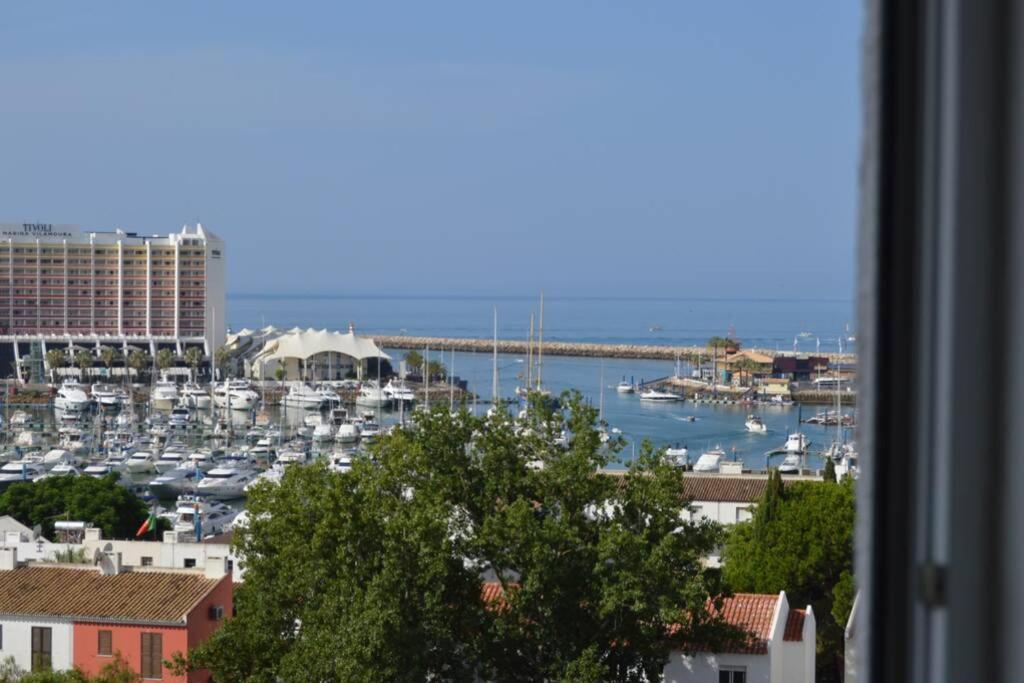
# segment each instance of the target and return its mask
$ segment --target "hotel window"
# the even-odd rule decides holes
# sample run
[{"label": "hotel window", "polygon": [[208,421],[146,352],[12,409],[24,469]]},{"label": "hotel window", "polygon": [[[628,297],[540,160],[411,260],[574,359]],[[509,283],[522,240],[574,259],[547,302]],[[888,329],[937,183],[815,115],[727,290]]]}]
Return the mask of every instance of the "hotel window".
[{"label": "hotel window", "polygon": [[52,669],[52,629],[48,627],[32,627],[31,632],[31,671],[43,671]]},{"label": "hotel window", "polygon": [[112,631],[108,630],[98,630],[98,645],[97,654],[101,656],[112,656]]},{"label": "hotel window", "polygon": [[162,635],[158,633],[141,633],[141,676],[145,679],[162,679]]},{"label": "hotel window", "polygon": [[746,683],[746,668],[734,667],[730,667],[727,669],[721,669],[719,672],[719,683]]}]

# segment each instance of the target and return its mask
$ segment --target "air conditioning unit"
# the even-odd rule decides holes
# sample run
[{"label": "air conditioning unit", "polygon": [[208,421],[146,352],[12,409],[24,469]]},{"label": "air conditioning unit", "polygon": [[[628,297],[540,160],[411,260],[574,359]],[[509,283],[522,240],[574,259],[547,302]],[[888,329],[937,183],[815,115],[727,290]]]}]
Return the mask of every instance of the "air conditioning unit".
[{"label": "air conditioning unit", "polygon": [[209,613],[211,621],[212,620],[218,621],[224,619],[224,607],[221,605],[214,605],[210,607]]}]

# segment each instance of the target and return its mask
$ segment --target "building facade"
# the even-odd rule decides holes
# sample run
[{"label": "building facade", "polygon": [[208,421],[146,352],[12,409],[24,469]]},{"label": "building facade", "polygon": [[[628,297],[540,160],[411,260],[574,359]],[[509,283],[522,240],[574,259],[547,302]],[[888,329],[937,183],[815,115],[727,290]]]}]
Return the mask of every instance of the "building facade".
[{"label": "building facade", "polygon": [[118,230],[108,232],[86,231],[67,225],[20,223],[0,225],[0,346],[6,346],[18,367],[33,343],[49,346],[99,348],[100,344],[122,348],[141,347],[155,354],[156,347],[170,345],[180,353],[185,345],[201,345],[207,355],[225,342],[225,242],[198,224],[167,235],[146,235]]}]

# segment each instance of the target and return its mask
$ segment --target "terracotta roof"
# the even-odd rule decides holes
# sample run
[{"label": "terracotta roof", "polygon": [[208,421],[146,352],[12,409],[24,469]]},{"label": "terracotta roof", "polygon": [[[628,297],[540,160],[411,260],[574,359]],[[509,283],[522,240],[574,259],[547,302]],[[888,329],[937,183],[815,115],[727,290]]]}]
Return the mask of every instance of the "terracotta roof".
[{"label": "terracotta roof", "polygon": [[[723,600],[722,608],[718,613],[729,624],[745,631],[749,634],[748,644],[730,648],[728,652],[738,654],[766,654],[772,621],[779,596],[774,594],[761,594],[739,593]],[[709,606],[712,615],[716,613],[713,606]]]},{"label": "terracotta roof", "polygon": [[684,496],[687,500],[754,503],[760,500],[767,486],[767,477],[698,475],[688,475],[683,477]]},{"label": "terracotta roof", "polygon": [[806,610],[794,609],[790,609],[784,633],[784,641],[799,642],[803,640],[803,628],[806,615]]},{"label": "terracotta roof", "polygon": [[[481,596],[485,606],[498,610],[502,610],[506,605],[505,593],[500,582],[496,581],[487,581],[482,583],[481,588]],[[513,589],[518,584],[510,584]]]},{"label": "terracotta roof", "polygon": [[135,622],[184,623],[189,611],[218,584],[219,579],[207,579],[199,572],[129,572],[108,576],[101,575],[95,567],[85,565],[81,568],[38,565],[0,572],[0,614],[39,615]]}]

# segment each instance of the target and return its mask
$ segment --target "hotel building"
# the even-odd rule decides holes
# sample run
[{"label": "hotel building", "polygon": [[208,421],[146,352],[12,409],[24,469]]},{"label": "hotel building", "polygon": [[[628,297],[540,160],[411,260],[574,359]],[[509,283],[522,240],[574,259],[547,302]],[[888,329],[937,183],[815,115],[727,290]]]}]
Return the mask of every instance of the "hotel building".
[{"label": "hotel building", "polygon": [[[48,344],[99,349],[100,345],[115,346],[128,353],[130,347],[144,348],[152,353],[167,345],[180,354],[185,346],[200,345],[208,355],[225,342],[225,242],[198,224],[167,235],[146,235],[122,231],[84,231],[69,225],[20,223],[0,225],[0,347],[4,356],[10,351],[21,375],[21,361],[33,343],[41,343],[43,356]],[[7,373],[12,365],[6,363],[0,371]]]}]

